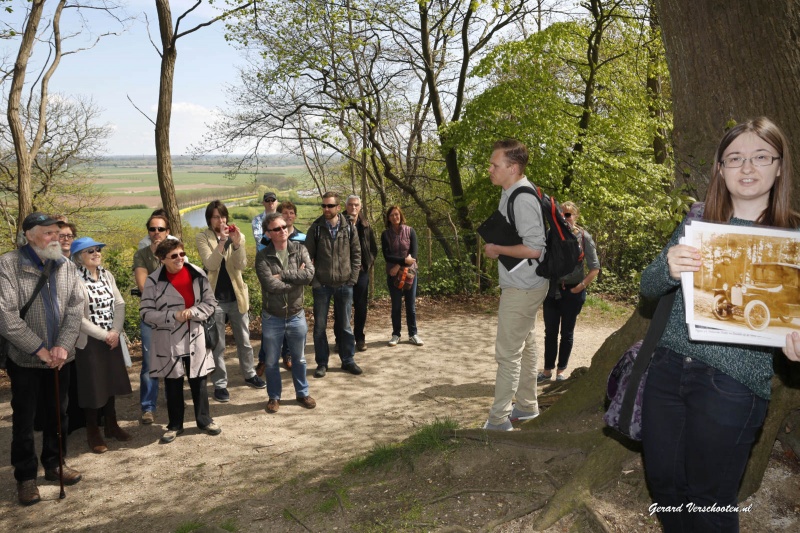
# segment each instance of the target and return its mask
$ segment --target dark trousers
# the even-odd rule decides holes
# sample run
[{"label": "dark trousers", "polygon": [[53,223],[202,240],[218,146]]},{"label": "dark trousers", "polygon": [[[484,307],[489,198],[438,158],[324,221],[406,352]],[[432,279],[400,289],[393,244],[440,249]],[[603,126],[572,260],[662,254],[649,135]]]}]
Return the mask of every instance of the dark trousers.
[{"label": "dark trousers", "polygon": [[[367,315],[369,284],[369,273],[361,269],[356,285],[353,286],[353,334],[356,343],[365,341],[365,335],[364,331]],[[335,342],[338,347],[341,328],[342,327],[336,306],[334,306],[334,330]]]},{"label": "dark trousers", "polygon": [[[665,532],[739,532],[739,517],[737,512],[724,512],[719,509],[737,505],[737,494],[751,449],[762,427],[769,402],[757,396],[749,389],[722,372],[701,362],[664,348],[657,348],[648,371],[642,411],[644,466],[648,484]],[[708,508],[710,512],[700,512],[697,508]]]},{"label": "dark trousers", "polygon": [[391,305],[392,335],[400,336],[401,326],[402,326],[401,315],[404,298],[405,302],[406,318],[409,338],[417,334],[417,330],[415,306],[415,302],[418,280],[418,276],[415,276],[411,289],[407,290],[399,289],[395,287],[391,276],[387,276],[387,282],[391,300]]},{"label": "dark trousers", "polygon": [[[585,290],[573,295],[570,287],[563,289],[559,286],[554,289],[561,296],[558,298],[548,295],[544,301],[542,308],[545,328],[544,351],[544,370],[552,370],[556,365],[556,357],[558,354],[558,369],[562,370],[567,368],[574,341],[574,333],[576,322],[586,298]],[[560,330],[560,346],[559,343],[559,328]]]},{"label": "dark trousers", "polygon": [[[11,455],[11,463],[14,468],[14,477],[19,482],[37,478],[38,465],[34,442],[34,421],[38,402],[42,402],[43,428],[41,462],[46,471],[59,467],[59,441],[56,411],[55,384],[55,371],[50,369],[33,369],[19,366],[9,359],[7,371],[11,382],[12,432]],[[67,452],[66,437],[68,426],[67,408],[71,365],[65,365],[58,373],[59,380],[61,431],[61,443],[64,458]]]},{"label": "dark trousers", "polygon": [[[168,415],[168,430],[174,430],[183,429],[184,415],[184,408],[183,389],[184,377],[178,378],[164,378]],[[208,394],[206,387],[207,376],[188,379],[193,402],[196,424],[201,429],[206,427],[213,422],[210,413]],[[189,375],[189,358],[184,358],[183,363],[187,375]]]}]

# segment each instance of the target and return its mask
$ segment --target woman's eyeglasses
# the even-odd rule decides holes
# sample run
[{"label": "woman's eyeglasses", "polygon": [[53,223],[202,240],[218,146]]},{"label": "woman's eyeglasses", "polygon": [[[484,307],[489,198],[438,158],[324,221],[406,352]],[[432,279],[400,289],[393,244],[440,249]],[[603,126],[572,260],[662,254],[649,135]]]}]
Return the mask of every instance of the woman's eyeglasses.
[{"label": "woman's eyeglasses", "polygon": [[88,248],[84,250],[85,253],[91,255],[95,253],[101,254],[102,252],[101,248],[97,247],[99,248],[91,247],[93,248]]},{"label": "woman's eyeglasses", "polygon": [[180,257],[182,258],[186,256],[186,253],[182,251],[180,252],[174,253],[168,256],[166,256],[170,259],[174,260]]},{"label": "woman's eyeglasses", "polygon": [[151,232],[159,232],[159,233],[167,231],[167,228],[165,227],[148,227],[148,230]]},{"label": "woman's eyeglasses", "polygon": [[74,239],[74,235],[70,234],[65,234],[61,235],[62,234],[58,235],[58,240],[69,241],[67,240],[72,240]]},{"label": "woman's eyeglasses", "polygon": [[287,226],[285,225],[281,225],[283,226],[279,226],[269,229],[270,232],[278,233],[279,232],[285,231],[287,230]]}]

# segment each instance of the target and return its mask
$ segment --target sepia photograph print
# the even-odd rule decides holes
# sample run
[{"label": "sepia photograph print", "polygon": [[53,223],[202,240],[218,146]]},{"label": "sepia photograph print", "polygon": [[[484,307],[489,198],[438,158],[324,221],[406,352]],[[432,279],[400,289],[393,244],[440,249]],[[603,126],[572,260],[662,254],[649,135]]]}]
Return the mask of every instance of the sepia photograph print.
[{"label": "sepia photograph print", "polygon": [[686,319],[691,340],[784,347],[786,333],[800,330],[800,232],[762,227],[745,227],[694,221],[687,225],[682,243],[698,248],[701,253],[702,266],[698,272],[682,273],[682,286],[686,307]]}]

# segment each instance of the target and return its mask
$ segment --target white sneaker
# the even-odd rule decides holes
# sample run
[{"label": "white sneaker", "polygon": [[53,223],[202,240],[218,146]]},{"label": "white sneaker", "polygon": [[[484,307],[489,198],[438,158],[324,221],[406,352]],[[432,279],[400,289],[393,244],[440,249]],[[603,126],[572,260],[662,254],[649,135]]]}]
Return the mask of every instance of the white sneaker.
[{"label": "white sneaker", "polygon": [[508,418],[502,423],[497,425],[489,423],[489,421],[486,422],[482,429],[493,431],[513,431],[513,427],[511,422]]},{"label": "white sneaker", "polygon": [[421,338],[417,335],[414,335],[410,337],[410,343],[411,343],[417,346],[423,346],[424,343]]},{"label": "white sneaker", "polygon": [[388,343],[389,346],[392,347],[396,346],[399,342],[400,340],[400,336],[396,335],[393,335]]}]

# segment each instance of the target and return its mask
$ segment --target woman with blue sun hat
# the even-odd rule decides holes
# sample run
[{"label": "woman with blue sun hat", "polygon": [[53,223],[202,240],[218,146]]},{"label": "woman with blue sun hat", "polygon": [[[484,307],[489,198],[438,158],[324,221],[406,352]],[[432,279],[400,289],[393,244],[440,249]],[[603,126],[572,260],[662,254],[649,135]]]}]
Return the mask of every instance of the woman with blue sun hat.
[{"label": "woman with blue sun hat", "polygon": [[102,266],[102,250],[106,245],[87,236],[73,241],[70,250],[72,259],[76,265],[85,294],[84,313],[79,336],[76,345],[76,365],[78,389],[78,402],[86,416],[88,445],[94,453],[104,453],[108,449],[98,427],[98,413],[105,416],[105,437],[125,441],[131,440],[131,435],[119,426],[116,415],[115,396],[132,393],[121,344],[126,341],[122,335],[125,316],[125,303],[117,287],[114,276]]}]

